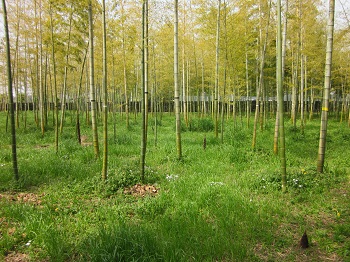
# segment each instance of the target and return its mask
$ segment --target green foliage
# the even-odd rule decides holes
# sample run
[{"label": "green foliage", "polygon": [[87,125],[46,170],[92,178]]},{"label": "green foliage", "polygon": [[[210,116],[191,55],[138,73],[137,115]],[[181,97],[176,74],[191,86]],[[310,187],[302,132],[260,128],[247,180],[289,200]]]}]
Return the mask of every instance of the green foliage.
[{"label": "green foliage", "polygon": [[123,168],[118,168],[114,170],[110,170],[109,173],[107,180],[106,185],[104,185],[108,191],[112,193],[124,188],[134,185],[139,182],[140,182],[140,174],[139,170],[136,169],[136,166],[128,167],[124,166]]},{"label": "green foliage", "polygon": [[230,162],[235,165],[237,165],[237,167],[244,168],[245,163],[249,162],[251,158],[251,153],[241,149],[242,148],[233,147],[229,154],[230,154]]},{"label": "green foliage", "polygon": [[[101,159],[95,160],[92,146],[80,146],[75,137],[75,128],[67,122],[64,133],[60,138],[59,153],[55,153],[53,146],[53,129],[49,129],[45,136],[37,135],[41,132],[33,126],[26,131],[19,128],[19,163],[21,179],[19,184],[15,184],[11,175],[11,159],[9,155],[8,134],[1,132],[0,172],[0,228],[2,235],[0,239],[0,260],[14,251],[27,254],[35,261],[186,261],[274,261],[281,258],[275,254],[285,254],[284,261],[296,261],[301,252],[293,250],[305,228],[310,236],[311,247],[320,251],[303,254],[314,260],[320,259],[317,252],[322,252],[322,256],[329,257],[336,253],[339,258],[345,261],[349,258],[349,187],[348,148],[342,140],[347,134],[347,129],[331,125],[330,131],[332,138],[326,160],[325,174],[316,174],[314,165],[317,149],[318,125],[311,122],[305,127],[304,134],[288,127],[286,133],[288,192],[282,195],[280,186],[279,159],[272,152],[273,127],[258,133],[257,150],[251,150],[251,129],[235,126],[228,120],[225,132],[225,143],[221,143],[207,127],[212,125],[211,119],[201,119],[191,116],[193,126],[182,134],[184,157],[180,162],[176,157],[174,126],[174,118],[164,116],[158,130],[158,147],[148,144],[145,184],[157,187],[156,194],[124,194],[124,190],[140,183],[139,158],[140,127],[136,125],[129,131],[123,125],[118,128],[116,141],[110,138],[108,176],[106,182],[101,179]],[[89,134],[91,128],[82,124],[82,133]],[[203,149],[204,134],[207,139],[207,148]],[[152,140],[154,134],[150,131],[148,139]]]},{"label": "green foliage", "polygon": [[[300,193],[307,191],[312,190],[312,192],[322,193],[327,190],[328,190],[330,186],[337,182],[335,177],[323,174],[317,174],[316,170],[308,169],[310,170],[300,169],[302,170],[289,174],[288,177],[287,183],[289,191],[296,191]],[[253,186],[257,189],[267,192],[273,190],[281,190],[281,177],[279,173],[268,173],[266,174],[259,174],[259,181]]]},{"label": "green foliage", "polygon": [[209,132],[214,130],[214,124],[213,119],[209,118],[203,118],[193,117],[195,118],[190,118],[187,125],[186,124],[182,119],[181,124],[181,131],[184,132],[190,131],[193,132]]},{"label": "green foliage", "polygon": [[213,131],[214,129],[214,124],[213,119],[209,118],[191,118],[189,122],[189,126],[188,129],[189,131],[200,132],[206,132]]},{"label": "green foliage", "polygon": [[[159,246],[156,240],[156,236],[145,227],[125,224],[111,225],[107,227],[100,226],[96,231],[88,235],[78,248],[81,255],[79,261],[132,261],[136,260],[145,261],[151,261],[162,260],[157,251]],[[88,249],[91,252],[87,252]]]}]

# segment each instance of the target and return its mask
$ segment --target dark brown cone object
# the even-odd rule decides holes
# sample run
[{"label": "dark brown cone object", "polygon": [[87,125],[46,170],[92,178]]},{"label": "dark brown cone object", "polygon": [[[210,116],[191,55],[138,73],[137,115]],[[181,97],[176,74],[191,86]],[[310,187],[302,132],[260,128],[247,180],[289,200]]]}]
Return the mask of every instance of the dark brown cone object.
[{"label": "dark brown cone object", "polygon": [[300,247],[303,248],[308,248],[309,246],[308,237],[306,233],[306,231],[305,231],[301,239],[300,240]]},{"label": "dark brown cone object", "polygon": [[204,136],[203,143],[203,148],[205,151],[207,142],[206,140],[206,136]]}]

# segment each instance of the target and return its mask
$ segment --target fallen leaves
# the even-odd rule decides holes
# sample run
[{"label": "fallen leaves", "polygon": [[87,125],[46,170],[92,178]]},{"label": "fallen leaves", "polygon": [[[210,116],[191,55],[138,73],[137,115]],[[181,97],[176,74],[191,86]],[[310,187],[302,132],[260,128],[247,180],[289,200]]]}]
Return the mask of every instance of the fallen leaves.
[{"label": "fallen leaves", "polygon": [[15,252],[9,254],[4,258],[4,262],[25,262],[29,261],[29,256],[26,254],[19,253]]},{"label": "fallen leaves", "polygon": [[86,147],[86,146],[90,146],[94,143],[91,142],[88,142],[89,138],[88,140],[88,136],[84,135],[82,135],[81,138],[81,146]]},{"label": "fallen leaves", "polygon": [[42,197],[46,194],[44,193],[39,195],[34,193],[26,193],[23,192],[19,193],[6,193],[0,194],[0,200],[5,199],[5,200],[20,203],[25,203],[30,204],[41,207],[42,203],[41,197]]},{"label": "fallen leaves", "polygon": [[13,235],[16,231],[16,227],[12,227],[8,229],[8,235]]},{"label": "fallen leaves", "polygon": [[124,189],[124,194],[129,194],[135,196],[139,196],[143,197],[147,195],[152,196],[154,196],[158,194],[159,189],[157,188],[153,185],[145,185],[137,184],[129,188]]},{"label": "fallen leaves", "polygon": [[37,205],[41,205],[42,201],[40,198],[45,194],[39,195],[32,193],[20,193],[17,195],[17,199],[19,202],[28,203],[29,203]]}]

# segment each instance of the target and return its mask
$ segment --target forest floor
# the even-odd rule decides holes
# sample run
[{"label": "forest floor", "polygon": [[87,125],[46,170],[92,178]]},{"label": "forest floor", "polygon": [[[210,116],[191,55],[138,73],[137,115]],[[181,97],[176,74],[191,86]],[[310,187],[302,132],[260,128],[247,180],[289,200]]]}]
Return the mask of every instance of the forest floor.
[{"label": "forest floor", "polygon": [[[281,193],[280,159],[273,152],[274,119],[267,119],[262,130],[257,130],[257,143],[254,150],[251,146],[253,122],[248,128],[244,118],[226,120],[223,142],[214,136],[214,127],[211,119],[191,115],[188,127],[182,122],[182,138],[183,158],[179,161],[176,155],[174,115],[165,114],[156,120],[150,114],[146,164],[146,174],[144,182],[140,180],[139,162],[141,131],[141,118],[131,119],[130,126],[126,129],[125,116],[117,115],[116,134],[113,127],[113,118],[109,117],[108,160],[108,180],[101,181],[102,156],[96,161],[91,143],[91,127],[82,121],[83,146],[77,142],[73,113],[68,112],[63,132],[59,137],[59,151],[55,153],[54,142],[54,130],[50,122],[44,136],[31,117],[24,128],[22,115],[17,130],[18,160],[20,180],[15,183],[12,173],[10,134],[5,128],[6,114],[0,112],[0,261],[220,261],[350,261],[350,127],[331,116],[328,127],[325,168],[322,174],[316,172],[319,131],[319,120],[308,121],[303,130],[286,122],[287,193]],[[300,239],[305,231],[308,236],[309,248],[301,248]],[[102,149],[102,124],[99,122],[100,144]]]}]

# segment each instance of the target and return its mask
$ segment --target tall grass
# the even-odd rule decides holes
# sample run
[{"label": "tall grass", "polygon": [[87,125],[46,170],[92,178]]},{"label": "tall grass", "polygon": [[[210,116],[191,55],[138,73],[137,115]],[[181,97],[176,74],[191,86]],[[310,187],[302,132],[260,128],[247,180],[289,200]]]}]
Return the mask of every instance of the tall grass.
[{"label": "tall grass", "polygon": [[[73,124],[67,122],[59,143],[59,153],[54,152],[53,129],[49,128],[43,138],[35,125],[29,125],[27,129],[18,128],[18,157],[21,183],[15,184],[12,178],[11,160],[8,133],[0,131],[0,192],[3,196],[0,200],[0,260],[10,252],[28,253],[33,261],[267,261],[275,260],[294,261],[300,254],[297,243],[305,229],[309,232],[312,248],[317,251],[302,254],[317,261],[320,257],[337,257],[340,261],[349,259],[350,219],[348,191],[349,187],[349,129],[344,125],[330,120],[329,136],[326,157],[326,174],[315,173],[318,142],[318,122],[308,122],[303,133],[287,124],[286,135],[288,186],[288,194],[282,194],[280,189],[279,158],[272,153],[273,144],[273,120],[267,124],[264,131],[259,131],[256,150],[251,149],[251,129],[241,125],[234,126],[231,120],[227,122],[223,144],[213,136],[211,119],[202,119],[192,116],[189,127],[183,127],[183,160],[177,160],[173,117],[164,116],[158,126],[158,145],[154,146],[154,135],[150,124],[146,160],[146,182],[159,188],[155,196],[136,196],[124,194],[124,189],[139,183],[140,126],[133,121],[129,130],[125,130],[122,118],[118,118],[117,138],[113,140],[113,131],[110,127],[108,180],[100,180],[101,160],[95,160],[92,146],[81,147],[77,141]],[[24,201],[18,198],[19,191],[25,194],[32,193],[38,197],[33,201]],[[83,124],[82,133],[90,138],[90,127]],[[203,149],[204,136],[207,140],[207,147]],[[4,121],[0,121],[0,129],[4,130]]]}]

